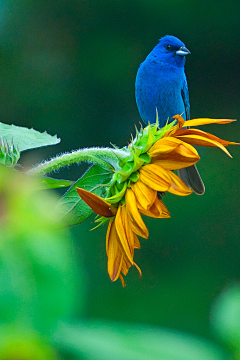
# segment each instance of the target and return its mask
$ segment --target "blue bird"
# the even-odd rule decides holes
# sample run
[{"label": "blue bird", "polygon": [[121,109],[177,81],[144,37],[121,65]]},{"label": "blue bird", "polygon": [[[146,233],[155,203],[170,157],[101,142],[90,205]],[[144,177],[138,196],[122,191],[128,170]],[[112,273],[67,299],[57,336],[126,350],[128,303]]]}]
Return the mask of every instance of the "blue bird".
[{"label": "blue bird", "polygon": [[[187,81],[184,69],[185,65],[186,57],[190,52],[186,47],[184,43],[174,36],[167,35],[163,37],[146,58],[144,62],[140,64],[136,77],[135,90],[136,101],[139,112],[142,119],[145,123],[155,123],[156,119],[156,109],[157,109],[159,120],[159,126],[162,127],[168,122],[173,122],[172,116],[180,114],[186,120],[190,120],[190,108],[189,95]],[[188,187],[192,189],[198,194],[204,194],[205,188],[197,169],[195,165],[186,168],[178,171],[180,177]]]}]

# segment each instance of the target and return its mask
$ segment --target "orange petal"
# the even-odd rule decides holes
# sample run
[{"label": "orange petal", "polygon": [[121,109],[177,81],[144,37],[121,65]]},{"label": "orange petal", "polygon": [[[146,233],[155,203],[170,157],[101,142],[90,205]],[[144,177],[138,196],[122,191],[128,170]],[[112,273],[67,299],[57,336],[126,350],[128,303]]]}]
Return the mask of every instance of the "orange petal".
[{"label": "orange petal", "polygon": [[122,266],[123,258],[123,254],[119,245],[119,241],[118,236],[116,229],[115,223],[115,219],[112,220],[114,221],[109,221],[107,233],[106,238],[106,247],[108,259],[108,273],[112,281],[116,281],[118,278],[120,274]]},{"label": "orange petal", "polygon": [[185,121],[181,115],[176,115],[172,117],[172,118],[177,120],[178,124],[177,124],[179,127],[180,128],[184,126],[185,126]]},{"label": "orange petal", "polygon": [[139,180],[131,186],[131,190],[132,189],[139,204],[145,209],[146,209],[150,208],[153,203],[154,202],[157,195],[157,192]]},{"label": "orange petal", "polygon": [[84,202],[88,204],[92,209],[95,212],[101,216],[108,217],[112,217],[116,215],[117,209],[110,204],[109,204],[103,199],[95,194],[80,188],[76,187],[77,192]]},{"label": "orange petal", "polygon": [[163,202],[156,198],[155,201],[149,209],[147,209],[147,210],[139,206],[139,209],[140,213],[149,217],[158,218],[169,218],[170,216],[170,215],[166,207],[163,203]]},{"label": "orange petal", "polygon": [[[222,149],[228,156],[232,157],[226,148],[219,142],[203,136],[193,134],[191,135],[186,135],[178,136],[178,138],[179,138],[185,142],[190,144],[193,145],[205,146],[212,147],[218,147]],[[193,131],[193,129],[190,130]]]},{"label": "orange petal", "polygon": [[174,137],[164,137],[159,140],[149,149],[148,154],[152,157],[159,156],[159,155],[168,153],[172,151],[176,148],[178,147],[181,142],[181,141],[177,139]]},{"label": "orange petal", "polygon": [[172,117],[172,118],[177,120],[177,124],[170,129],[169,131],[164,134],[164,137],[173,135],[178,129],[184,126],[185,126],[185,122],[181,115],[176,115]]},{"label": "orange petal", "polygon": [[155,164],[147,164],[140,169],[139,174],[139,180],[141,181],[154,190],[163,192],[167,191],[170,186],[171,182],[171,180],[168,175],[167,171],[160,166]]},{"label": "orange petal", "polygon": [[229,119],[219,119],[201,118],[197,118],[199,119],[194,119],[185,121],[184,126],[197,126],[209,124],[225,124],[230,123],[235,121],[237,120]]},{"label": "orange petal", "polygon": [[171,186],[168,190],[168,192],[172,193],[179,196],[186,196],[191,194],[192,192],[192,190],[188,188],[182,180],[175,174],[171,171],[168,171],[168,174],[171,179]]},{"label": "orange petal", "polygon": [[134,193],[132,189],[128,188],[125,195],[126,206],[127,212],[129,219],[130,225],[134,233],[144,238],[148,238],[149,234],[148,230],[142,219],[140,214],[137,208],[137,204],[136,199]]}]

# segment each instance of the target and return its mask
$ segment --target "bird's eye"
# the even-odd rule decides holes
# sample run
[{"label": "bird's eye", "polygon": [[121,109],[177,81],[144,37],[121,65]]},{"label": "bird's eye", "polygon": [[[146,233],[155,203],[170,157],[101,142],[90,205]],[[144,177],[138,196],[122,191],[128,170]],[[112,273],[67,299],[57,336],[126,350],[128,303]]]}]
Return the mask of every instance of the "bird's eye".
[{"label": "bird's eye", "polygon": [[169,45],[167,45],[165,46],[166,50],[171,50],[171,46]]}]

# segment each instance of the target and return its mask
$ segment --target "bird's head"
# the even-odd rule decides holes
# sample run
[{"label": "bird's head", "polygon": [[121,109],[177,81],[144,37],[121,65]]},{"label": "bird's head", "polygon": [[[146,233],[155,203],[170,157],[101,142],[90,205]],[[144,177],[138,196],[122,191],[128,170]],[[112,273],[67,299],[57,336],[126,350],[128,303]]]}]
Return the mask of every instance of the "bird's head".
[{"label": "bird's head", "polygon": [[190,52],[182,41],[175,37],[170,35],[166,35],[160,39],[158,44],[155,47],[152,52],[161,62],[166,62],[166,63],[181,67],[185,65],[185,59],[186,55],[190,54]]}]

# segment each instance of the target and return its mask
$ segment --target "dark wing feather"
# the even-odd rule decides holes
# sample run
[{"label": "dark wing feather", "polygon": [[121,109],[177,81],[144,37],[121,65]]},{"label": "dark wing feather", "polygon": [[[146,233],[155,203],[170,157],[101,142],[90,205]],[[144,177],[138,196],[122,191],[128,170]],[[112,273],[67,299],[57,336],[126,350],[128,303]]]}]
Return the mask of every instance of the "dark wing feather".
[{"label": "dark wing feather", "polygon": [[[178,170],[178,174],[179,176],[186,185],[190,188],[195,191],[195,193],[200,195],[205,193],[205,187],[195,164],[190,167]],[[185,79],[181,93],[184,104],[185,110],[186,120],[190,120],[190,107],[189,94],[187,82],[186,77],[185,78]]]},{"label": "dark wing feather", "polygon": [[186,120],[190,120],[190,109],[189,92],[186,78],[186,76],[183,84],[183,88],[181,90],[181,94],[183,101],[185,109]]}]

